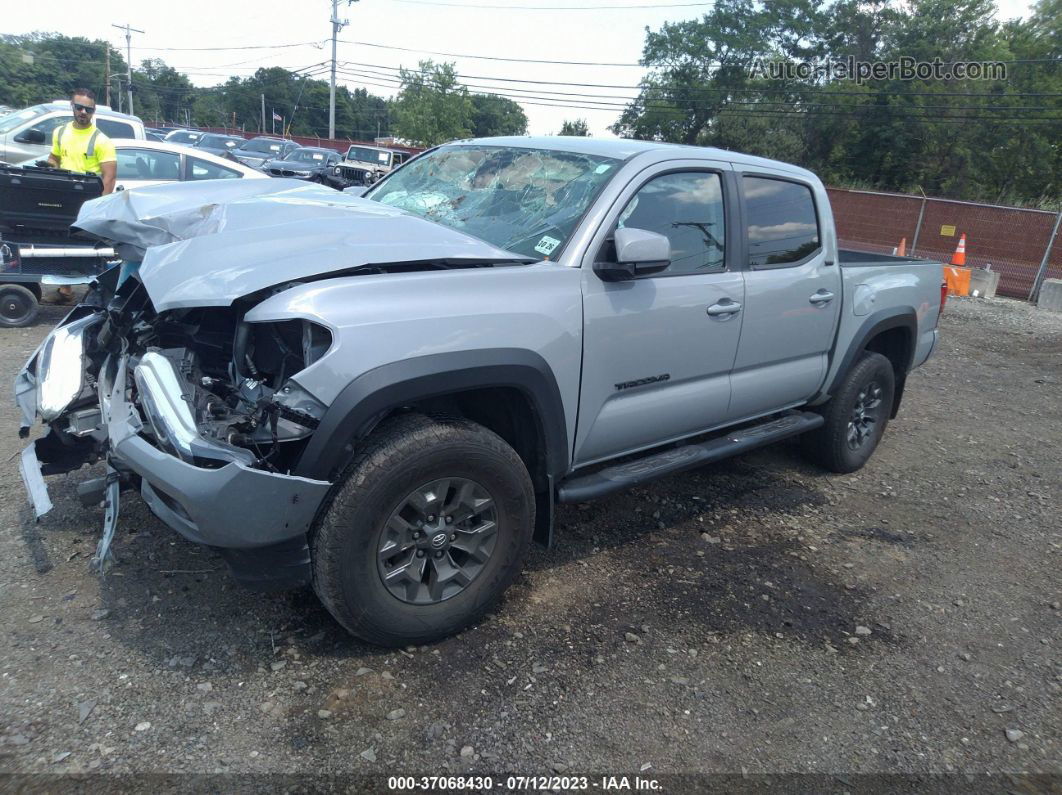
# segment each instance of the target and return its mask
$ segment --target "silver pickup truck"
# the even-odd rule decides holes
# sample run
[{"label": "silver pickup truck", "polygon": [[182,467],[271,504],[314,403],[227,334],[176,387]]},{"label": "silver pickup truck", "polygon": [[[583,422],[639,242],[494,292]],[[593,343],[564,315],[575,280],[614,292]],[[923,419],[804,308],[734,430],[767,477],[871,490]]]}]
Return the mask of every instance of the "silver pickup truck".
[{"label": "silver pickup truck", "polygon": [[814,174],[794,166],[724,151],[634,141],[552,137],[485,139],[449,144],[424,153],[358,196],[290,180],[196,183],[114,194],[85,204],[76,226],[115,245],[126,263],[108,272],[35,352],[15,382],[26,437],[38,417],[48,428],[23,454],[21,471],[38,515],[51,507],[43,476],[105,461],[105,474],[79,487],[85,504],[106,504],[97,564],[106,564],[123,489],[135,490],[157,516],[185,538],[218,549],[241,582],[261,588],[311,584],[341,625],[368,641],[390,645],[424,642],[456,631],[483,616],[517,575],[531,539],[550,544],[555,502],[581,502],[798,434],[808,455],[831,472],[851,472],[866,463],[899,407],[907,374],[933,354],[944,296],[940,263],[839,251],[826,191]]}]

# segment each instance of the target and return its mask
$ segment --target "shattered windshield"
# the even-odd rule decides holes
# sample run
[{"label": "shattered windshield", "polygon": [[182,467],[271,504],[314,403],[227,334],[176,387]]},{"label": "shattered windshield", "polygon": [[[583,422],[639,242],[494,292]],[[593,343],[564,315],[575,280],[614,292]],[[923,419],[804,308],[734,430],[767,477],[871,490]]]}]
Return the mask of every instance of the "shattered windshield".
[{"label": "shattered windshield", "polygon": [[407,211],[474,236],[506,250],[536,258],[549,258],[562,247],[586,209],[617,169],[618,159],[553,150],[473,145],[447,145],[412,161],[367,193],[365,197]]}]

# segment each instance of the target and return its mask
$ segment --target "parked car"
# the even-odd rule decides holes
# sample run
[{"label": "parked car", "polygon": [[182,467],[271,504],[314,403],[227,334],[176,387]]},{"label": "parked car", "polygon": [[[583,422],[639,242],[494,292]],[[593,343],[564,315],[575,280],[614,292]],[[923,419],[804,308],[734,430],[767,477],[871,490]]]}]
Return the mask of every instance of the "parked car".
[{"label": "parked car", "polygon": [[194,145],[197,150],[205,151],[218,156],[235,159],[232,153],[247,141],[239,136],[220,134],[208,133],[201,136]]},{"label": "parked car", "polygon": [[301,147],[289,153],[286,157],[267,161],[263,166],[263,171],[272,177],[289,177],[331,184],[334,168],[340,161],[340,154],[327,148],[311,147]]},{"label": "parked car", "polygon": [[199,131],[183,129],[179,129],[168,132],[164,138],[166,142],[188,146],[195,146],[198,141],[206,134]]},{"label": "parked car", "polygon": [[140,270],[101,278],[86,300],[44,342],[15,380],[24,436],[39,418],[49,432],[24,450],[21,471],[38,515],[50,506],[40,464],[57,474],[105,457],[109,475],[78,487],[85,504],[106,503],[104,533],[96,559],[106,561],[122,486],[137,489],[152,511],[182,536],[220,551],[240,580],[257,587],[310,583],[338,623],[365,640],[391,646],[432,641],[477,621],[499,598],[521,569],[531,540],[550,543],[554,503],[579,503],[792,436],[826,470],[850,473],[866,463],[901,404],[906,378],[935,350],[945,294],[940,262],[839,251],[828,195],[817,176],[796,166],[722,150],[625,140],[514,137],[456,142],[431,150],[358,196],[289,181],[216,183],[210,191],[184,184],[86,202],[76,226],[125,247]]},{"label": "parked car", "polygon": [[[263,178],[267,176],[258,170],[213,154],[166,141],[160,142],[145,140],[114,139],[117,159],[116,191],[174,182],[242,178]],[[38,161],[31,160],[19,165],[30,166]]]},{"label": "parked car", "polygon": [[335,167],[333,173],[349,183],[360,185],[370,185],[414,156],[406,151],[359,145],[352,145],[348,149],[342,162]]},{"label": "parked car", "polygon": [[261,168],[268,160],[282,159],[299,147],[298,143],[281,138],[267,137],[262,136],[247,141],[231,153],[240,162],[252,167]]},{"label": "parked car", "polygon": [[[70,100],[57,100],[10,113],[0,118],[0,162],[16,163],[31,159],[47,158],[51,148],[52,133],[55,128],[73,120]],[[138,117],[119,113],[104,105],[97,105],[94,121],[99,130],[112,138],[145,139],[145,127]]]},{"label": "parked car", "polygon": [[165,141],[165,135],[150,129],[146,131],[146,138],[153,141],[160,142]]}]

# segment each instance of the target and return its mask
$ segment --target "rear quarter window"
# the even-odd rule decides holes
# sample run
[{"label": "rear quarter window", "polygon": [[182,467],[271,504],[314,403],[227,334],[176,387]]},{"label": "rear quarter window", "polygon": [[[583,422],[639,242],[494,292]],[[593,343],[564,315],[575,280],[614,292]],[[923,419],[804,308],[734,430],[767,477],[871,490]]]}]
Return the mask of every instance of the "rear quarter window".
[{"label": "rear quarter window", "polygon": [[746,210],[750,267],[775,267],[798,264],[822,247],[815,204],[810,187],[802,183],[764,177],[747,176],[742,179]]}]

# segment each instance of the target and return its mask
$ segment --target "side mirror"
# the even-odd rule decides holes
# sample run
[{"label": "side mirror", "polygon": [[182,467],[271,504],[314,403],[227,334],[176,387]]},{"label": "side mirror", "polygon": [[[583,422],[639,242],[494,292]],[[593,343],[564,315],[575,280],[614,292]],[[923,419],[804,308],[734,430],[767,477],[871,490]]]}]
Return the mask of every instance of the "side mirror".
[{"label": "side mirror", "polygon": [[14,138],[14,141],[18,143],[36,144],[38,145],[46,143],[46,137],[44,132],[35,128],[31,128],[21,133]]},{"label": "side mirror", "polygon": [[664,271],[670,265],[671,251],[670,241],[666,236],[652,231],[634,228],[618,228],[615,233],[616,262],[595,262],[594,271],[603,281],[625,281]]}]

